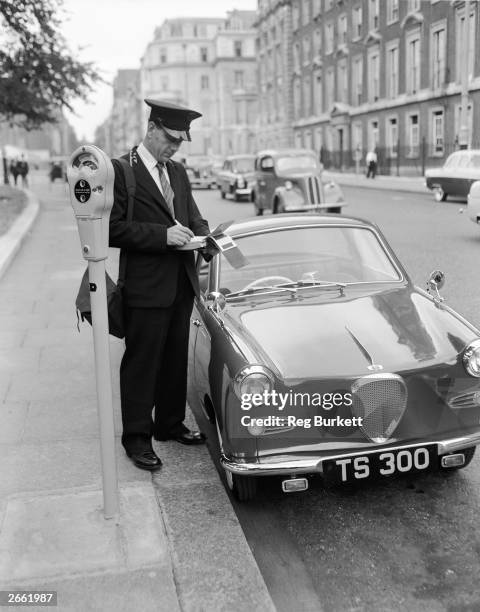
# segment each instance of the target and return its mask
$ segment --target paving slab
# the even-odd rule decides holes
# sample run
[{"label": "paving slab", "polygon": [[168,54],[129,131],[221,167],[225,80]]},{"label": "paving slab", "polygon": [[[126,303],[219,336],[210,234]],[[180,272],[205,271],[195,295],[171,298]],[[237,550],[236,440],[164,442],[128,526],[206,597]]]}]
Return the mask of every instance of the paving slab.
[{"label": "paving slab", "polygon": [[[79,599],[96,599],[105,588],[105,581],[113,582],[109,590],[115,592],[122,583],[150,583],[150,595],[158,594],[157,586],[161,586],[162,599],[170,604],[172,610],[178,610],[176,593],[171,573],[169,547],[158,512],[158,508],[152,486],[123,486],[120,492],[120,513],[116,520],[105,520],[102,513],[103,500],[102,491],[72,491],[34,496],[9,497],[5,508],[0,536],[0,578],[2,587],[11,589],[12,585],[44,583],[55,578],[56,591],[63,585],[56,580],[66,579],[65,586],[70,582],[68,598],[60,591],[60,603],[64,609],[81,609]],[[124,597],[124,610],[128,601],[131,610],[142,609],[138,607],[137,592],[120,588]],[[128,572],[135,572],[130,579],[124,574]],[[141,568],[146,568],[147,572],[137,573]],[[76,590],[78,598],[71,598]],[[106,578],[98,573],[110,574]],[[155,599],[148,597],[151,605]],[[114,610],[110,604],[106,609]],[[89,606],[82,609],[96,609]],[[92,573],[97,575],[87,579]],[[159,584],[154,586],[153,579]]]}]

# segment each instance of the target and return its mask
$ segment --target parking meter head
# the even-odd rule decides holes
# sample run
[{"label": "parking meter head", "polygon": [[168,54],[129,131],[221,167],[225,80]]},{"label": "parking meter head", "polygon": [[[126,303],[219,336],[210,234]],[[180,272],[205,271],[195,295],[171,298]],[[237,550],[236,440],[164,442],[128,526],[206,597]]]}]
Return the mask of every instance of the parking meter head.
[{"label": "parking meter head", "polygon": [[113,201],[114,169],[109,157],[100,149],[93,145],[82,145],[73,152],[70,158],[67,169],[67,177],[69,185],[71,203],[78,225],[83,257],[88,260],[97,260],[106,259],[108,252],[108,224]]}]

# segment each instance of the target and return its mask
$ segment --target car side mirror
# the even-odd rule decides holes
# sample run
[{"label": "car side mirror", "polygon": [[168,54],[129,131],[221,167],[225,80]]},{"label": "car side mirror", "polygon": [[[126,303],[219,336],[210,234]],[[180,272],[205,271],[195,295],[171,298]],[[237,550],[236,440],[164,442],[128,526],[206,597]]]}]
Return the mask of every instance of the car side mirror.
[{"label": "car side mirror", "polygon": [[438,270],[434,270],[430,275],[427,284],[427,291],[433,294],[433,297],[436,304],[438,304],[444,301],[444,298],[440,296],[439,291],[445,284],[445,275],[442,271]]},{"label": "car side mirror", "polygon": [[209,293],[206,297],[207,307],[214,312],[219,313],[225,308],[226,303],[226,299],[224,293],[214,291]]}]

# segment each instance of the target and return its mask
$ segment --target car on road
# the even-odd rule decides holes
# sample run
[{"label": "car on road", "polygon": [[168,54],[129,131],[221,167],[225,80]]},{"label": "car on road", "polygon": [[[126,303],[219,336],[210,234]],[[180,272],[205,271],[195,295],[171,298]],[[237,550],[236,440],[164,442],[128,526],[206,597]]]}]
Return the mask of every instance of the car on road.
[{"label": "car on road", "polygon": [[210,189],[216,187],[216,178],[213,172],[213,159],[208,156],[200,155],[191,155],[184,159],[183,160],[192,188],[205,188]]},{"label": "car on road", "polygon": [[471,187],[467,199],[467,212],[468,216],[474,223],[479,224],[480,222],[480,180],[474,182]]},{"label": "car on road", "polygon": [[433,194],[436,201],[445,201],[448,196],[454,196],[467,198],[471,186],[474,181],[480,180],[480,150],[470,150],[466,149],[457,151],[451,154],[447,159],[442,167],[427,169],[425,173],[425,181],[427,188],[433,191]]},{"label": "car on road", "polygon": [[201,295],[195,302],[191,320],[188,399],[194,411],[202,411],[217,428],[221,462],[228,486],[240,500],[252,499],[263,477],[279,476],[285,493],[307,489],[312,474],[334,483],[357,483],[432,470],[451,471],[468,465],[480,440],[480,331],[446,305],[439,293],[445,277],[437,270],[428,278],[428,292],[416,287],[378,228],[367,221],[337,215],[291,214],[247,219],[232,224],[226,231],[247,259],[246,265],[235,269],[224,256],[217,255],[209,262],[197,258]]},{"label": "car on road", "polygon": [[232,196],[235,201],[239,201],[243,199],[251,201],[252,189],[255,177],[255,156],[246,154],[244,155],[232,155],[227,157],[224,162],[222,168],[217,174],[217,184],[223,199],[228,195]]},{"label": "car on road", "polygon": [[339,213],[345,204],[344,197],[341,189],[335,181],[326,178],[323,173],[323,166],[319,161],[315,152],[308,149],[288,149],[274,150],[261,150],[257,155],[255,162],[255,181],[252,198],[256,215],[262,215],[265,210],[271,210],[274,214],[287,212],[312,211],[323,211]]}]

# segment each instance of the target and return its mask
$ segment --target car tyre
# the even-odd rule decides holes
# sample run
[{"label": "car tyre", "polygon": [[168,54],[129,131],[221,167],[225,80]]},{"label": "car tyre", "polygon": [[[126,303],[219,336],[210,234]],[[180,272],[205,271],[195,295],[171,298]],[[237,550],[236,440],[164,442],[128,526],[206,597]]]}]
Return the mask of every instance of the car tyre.
[{"label": "car tyre", "polygon": [[467,467],[472,461],[475,454],[476,448],[475,446],[469,447],[457,452],[463,452],[465,457],[465,463],[460,466],[445,468],[447,467],[442,467],[440,463],[441,459],[439,459],[440,470],[445,473],[451,472],[455,472],[460,469]]},{"label": "car tyre", "polygon": [[253,500],[255,498],[257,491],[257,478],[253,476],[240,476],[229,471],[225,470],[227,485],[236,499],[241,502],[245,502]]},{"label": "car tyre", "polygon": [[219,190],[221,191],[221,198],[224,199],[226,198],[226,193],[222,190],[224,189]]},{"label": "car tyre", "polygon": [[433,189],[433,193],[435,201],[439,202],[444,201],[446,201],[447,197],[448,194],[444,192],[444,190],[440,187],[436,187]]}]

